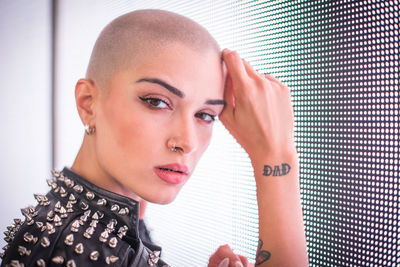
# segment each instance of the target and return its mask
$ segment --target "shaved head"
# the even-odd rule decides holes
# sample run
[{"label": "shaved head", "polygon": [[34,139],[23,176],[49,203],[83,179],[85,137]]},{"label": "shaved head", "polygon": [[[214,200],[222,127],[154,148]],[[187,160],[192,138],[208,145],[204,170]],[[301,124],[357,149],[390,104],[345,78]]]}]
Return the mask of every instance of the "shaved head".
[{"label": "shaved head", "polygon": [[150,56],[156,52],[173,44],[178,43],[184,44],[196,51],[201,52],[212,50],[219,55],[220,49],[217,43],[207,30],[192,20],[180,15],[171,12],[159,10],[138,10],[126,14],[119,17],[114,20],[103,29],[96,42],[90,59],[87,71],[86,78],[91,79],[102,88],[107,87],[107,83],[113,74],[133,66],[136,63],[144,56]]}]

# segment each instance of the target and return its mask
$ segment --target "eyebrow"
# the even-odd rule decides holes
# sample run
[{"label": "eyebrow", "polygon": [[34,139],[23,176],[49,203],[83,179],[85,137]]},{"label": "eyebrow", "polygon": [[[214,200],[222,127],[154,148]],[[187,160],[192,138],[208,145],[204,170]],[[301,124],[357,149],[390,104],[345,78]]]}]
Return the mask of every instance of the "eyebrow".
[{"label": "eyebrow", "polygon": [[226,101],[222,100],[208,100],[207,99],[206,104],[215,105],[224,105],[224,106],[226,105]]},{"label": "eyebrow", "polygon": [[140,79],[136,82],[147,82],[154,83],[160,85],[165,88],[172,93],[176,95],[181,98],[184,98],[184,93],[180,90],[159,79],[157,78],[143,78],[141,79]]},{"label": "eyebrow", "polygon": [[[183,92],[175,87],[157,78],[142,78],[136,81],[137,83],[141,82],[145,82],[154,83],[159,85],[163,87],[172,93],[176,95],[181,98],[184,98],[185,96]],[[217,99],[218,100],[208,100],[204,103],[211,105],[226,105],[226,101]]]}]

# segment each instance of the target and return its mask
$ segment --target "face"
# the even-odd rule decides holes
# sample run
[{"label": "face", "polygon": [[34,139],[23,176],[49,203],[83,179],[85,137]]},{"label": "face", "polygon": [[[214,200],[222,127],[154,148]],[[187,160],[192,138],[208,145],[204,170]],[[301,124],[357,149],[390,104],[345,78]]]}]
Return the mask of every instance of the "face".
[{"label": "face", "polygon": [[197,162],[210,142],[214,118],[223,110],[223,94],[224,78],[219,54],[213,51],[205,52],[197,52],[182,44],[173,44],[160,51],[145,54],[130,68],[113,75],[106,90],[101,90],[96,105],[95,127],[96,126],[95,143],[96,159],[100,168],[98,175],[112,183],[122,186],[145,200],[156,203],[169,203],[174,199],[181,188],[193,172]]}]

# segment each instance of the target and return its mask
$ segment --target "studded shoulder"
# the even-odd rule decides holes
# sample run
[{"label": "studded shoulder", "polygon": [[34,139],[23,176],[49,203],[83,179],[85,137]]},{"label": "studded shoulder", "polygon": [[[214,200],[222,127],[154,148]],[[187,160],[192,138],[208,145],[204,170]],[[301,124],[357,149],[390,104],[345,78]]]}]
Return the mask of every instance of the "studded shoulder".
[{"label": "studded shoulder", "polygon": [[[53,177],[46,181],[51,189],[47,195],[34,194],[37,203],[36,207],[30,206],[21,210],[25,220],[15,219],[5,232],[5,240],[9,243],[3,248],[5,252],[0,254],[3,259],[2,266],[93,266],[97,265],[104,266],[124,266],[127,255],[137,255],[137,248],[141,243],[137,231],[137,222],[138,206],[131,200],[99,188],[75,177],[66,176],[62,173],[53,171]],[[145,266],[159,266],[159,252],[151,252],[145,260]]]}]

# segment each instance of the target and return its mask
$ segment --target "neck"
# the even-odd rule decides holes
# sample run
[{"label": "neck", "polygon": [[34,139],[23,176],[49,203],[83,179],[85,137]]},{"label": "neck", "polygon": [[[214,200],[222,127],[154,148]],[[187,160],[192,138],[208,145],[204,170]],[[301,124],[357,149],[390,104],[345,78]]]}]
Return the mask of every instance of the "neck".
[{"label": "neck", "polygon": [[71,168],[74,172],[78,174],[93,184],[101,188],[105,189],[114,193],[122,195],[138,201],[142,199],[122,184],[105,170],[99,162],[97,158],[95,147],[95,136],[91,136],[85,135],[83,142]]}]

